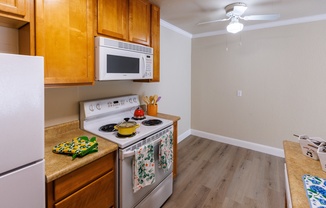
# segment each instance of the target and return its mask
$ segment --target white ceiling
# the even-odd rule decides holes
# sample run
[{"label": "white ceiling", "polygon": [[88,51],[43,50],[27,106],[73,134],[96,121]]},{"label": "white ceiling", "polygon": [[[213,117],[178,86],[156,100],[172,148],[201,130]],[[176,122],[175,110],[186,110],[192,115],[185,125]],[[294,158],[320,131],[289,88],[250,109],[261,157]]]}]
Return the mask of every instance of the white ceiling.
[{"label": "white ceiling", "polygon": [[[150,0],[151,3],[158,5],[161,9],[161,19],[170,24],[194,36],[204,36],[210,33],[222,34],[226,33],[226,26],[228,25],[228,21],[224,22],[219,22],[203,25],[196,25],[200,22],[226,18],[224,7],[227,5],[239,1],[225,0]],[[248,5],[248,7],[243,16],[250,15],[275,14],[280,14],[280,18],[278,20],[270,21],[248,21],[240,20],[244,25],[244,30],[262,28],[288,24],[326,19],[326,0],[246,0],[240,1]]]}]

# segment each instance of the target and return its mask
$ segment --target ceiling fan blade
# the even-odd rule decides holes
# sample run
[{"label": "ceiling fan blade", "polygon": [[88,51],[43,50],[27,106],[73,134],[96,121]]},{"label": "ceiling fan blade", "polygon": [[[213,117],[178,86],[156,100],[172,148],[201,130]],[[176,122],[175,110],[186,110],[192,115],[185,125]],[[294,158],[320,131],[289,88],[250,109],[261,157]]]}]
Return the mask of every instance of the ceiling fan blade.
[{"label": "ceiling fan blade", "polygon": [[241,17],[240,18],[240,19],[247,20],[275,20],[279,18],[280,16],[280,14],[272,14],[268,15],[252,15]]},{"label": "ceiling fan blade", "polygon": [[245,6],[234,6],[233,12],[232,13],[237,16],[239,16],[243,14],[247,9],[247,7]]},{"label": "ceiling fan blade", "polygon": [[224,19],[220,19],[208,21],[197,23],[197,25],[209,24],[212,23],[226,21],[230,20],[232,18],[228,18]]}]

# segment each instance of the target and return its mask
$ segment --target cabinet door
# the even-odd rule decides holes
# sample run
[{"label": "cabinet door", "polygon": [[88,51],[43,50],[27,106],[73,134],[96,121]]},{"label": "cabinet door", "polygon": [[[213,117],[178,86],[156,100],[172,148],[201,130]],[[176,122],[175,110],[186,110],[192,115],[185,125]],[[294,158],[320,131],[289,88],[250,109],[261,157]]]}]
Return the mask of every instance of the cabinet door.
[{"label": "cabinet door", "polygon": [[145,45],[150,45],[150,4],[148,0],[129,0],[129,41]]},{"label": "cabinet door", "polygon": [[127,41],[128,39],[128,0],[98,0],[97,3],[97,19],[98,17],[97,33],[109,36],[115,38]]},{"label": "cabinet door", "polygon": [[6,12],[12,14],[23,17],[26,13],[26,7],[27,9],[26,2],[28,0],[0,0],[0,11]]},{"label": "cabinet door", "polygon": [[54,196],[54,200],[57,201],[62,199],[72,193],[76,190],[80,189],[89,183],[89,182],[94,180],[104,174],[113,170],[114,169],[115,153],[111,153],[103,157],[70,173],[63,176],[56,180],[55,179]]},{"label": "cabinet door", "polygon": [[44,56],[44,65],[45,69],[44,73],[46,85],[53,84],[65,85],[84,84],[91,84],[94,80],[94,55],[93,18],[93,5],[91,0],[75,0],[71,1],[61,0],[36,0],[36,54],[40,56]]},{"label": "cabinet door", "polygon": [[115,188],[114,171],[111,171],[100,178],[81,189],[77,191],[63,200],[55,204],[54,208],[70,208],[74,207],[79,208],[88,208],[92,207],[97,208],[103,208],[114,207],[115,193],[114,195]]},{"label": "cabinet door", "polygon": [[151,5],[151,42],[150,46],[152,47],[154,51],[153,60],[153,79],[150,81],[155,82],[159,82],[160,80],[160,8],[154,5]]},{"label": "cabinet door", "polygon": [[160,9],[159,7],[155,5],[151,5],[151,17],[150,26],[151,24],[150,33],[151,34],[150,41],[150,45],[153,49],[154,50],[153,61],[153,79],[143,80],[134,80],[137,82],[159,82],[160,80]]}]

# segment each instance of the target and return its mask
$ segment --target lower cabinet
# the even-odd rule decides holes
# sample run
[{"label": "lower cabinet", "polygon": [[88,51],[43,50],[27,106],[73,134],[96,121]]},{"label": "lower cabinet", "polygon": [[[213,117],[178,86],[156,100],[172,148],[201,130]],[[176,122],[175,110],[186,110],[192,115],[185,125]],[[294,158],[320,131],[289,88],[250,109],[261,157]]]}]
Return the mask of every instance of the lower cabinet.
[{"label": "lower cabinet", "polygon": [[115,169],[114,171],[115,151],[91,163],[80,168],[57,179],[51,182],[47,183],[47,208],[69,208],[73,207],[84,208],[94,207],[99,208],[115,207]]}]

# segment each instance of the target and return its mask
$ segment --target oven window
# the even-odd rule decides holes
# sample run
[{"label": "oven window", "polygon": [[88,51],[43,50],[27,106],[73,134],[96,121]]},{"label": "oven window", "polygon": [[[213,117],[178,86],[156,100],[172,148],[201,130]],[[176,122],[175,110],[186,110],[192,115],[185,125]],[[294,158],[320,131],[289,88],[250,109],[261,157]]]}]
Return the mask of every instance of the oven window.
[{"label": "oven window", "polygon": [[134,73],[138,74],[139,72],[139,58],[126,57],[120,56],[111,55],[107,55],[107,73]]}]

